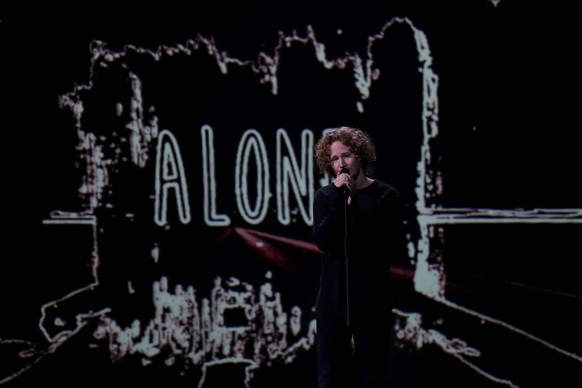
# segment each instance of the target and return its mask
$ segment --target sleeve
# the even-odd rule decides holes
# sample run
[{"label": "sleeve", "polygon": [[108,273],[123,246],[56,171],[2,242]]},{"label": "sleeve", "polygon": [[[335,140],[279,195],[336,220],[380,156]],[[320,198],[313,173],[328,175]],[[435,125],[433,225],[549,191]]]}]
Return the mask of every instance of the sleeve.
[{"label": "sleeve", "polygon": [[382,200],[383,204],[383,217],[386,221],[386,226],[389,245],[389,250],[392,263],[397,258],[402,258],[406,251],[406,239],[404,225],[404,205],[398,191],[393,189],[386,192]]},{"label": "sleeve", "polygon": [[344,232],[343,222],[345,209],[343,205],[344,198],[341,189],[332,185],[320,189],[315,193],[313,207],[314,218],[312,236],[314,242],[318,248],[324,252],[331,252],[336,248],[339,252],[344,247],[336,242],[343,240]]}]

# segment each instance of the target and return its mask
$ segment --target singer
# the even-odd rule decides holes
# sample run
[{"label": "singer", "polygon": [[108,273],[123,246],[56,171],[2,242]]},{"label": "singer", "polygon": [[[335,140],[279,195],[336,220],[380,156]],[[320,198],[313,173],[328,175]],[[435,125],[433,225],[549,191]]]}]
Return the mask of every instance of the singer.
[{"label": "singer", "polygon": [[371,177],[376,156],[376,148],[369,135],[360,129],[349,127],[340,127],[324,134],[315,145],[315,159],[320,172],[329,174],[333,181],[315,192],[313,207],[314,213],[313,240],[323,253],[321,261],[319,291],[316,304],[317,331],[316,335],[319,388],[345,387],[386,388],[388,383],[387,373],[390,333],[393,324],[390,282],[390,262],[394,255],[404,252],[405,241],[403,231],[401,198],[398,191],[393,187]]}]

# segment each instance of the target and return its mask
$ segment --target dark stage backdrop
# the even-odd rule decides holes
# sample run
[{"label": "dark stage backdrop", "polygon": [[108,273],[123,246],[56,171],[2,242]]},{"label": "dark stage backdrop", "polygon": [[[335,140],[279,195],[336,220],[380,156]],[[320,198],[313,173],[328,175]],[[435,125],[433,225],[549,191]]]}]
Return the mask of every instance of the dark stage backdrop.
[{"label": "dark stage backdrop", "polygon": [[326,129],[344,125],[360,127],[370,132],[380,152],[374,177],[398,187],[406,203],[407,256],[395,259],[392,271],[396,301],[395,326],[385,328],[392,333],[389,372],[394,388],[431,383],[440,386],[571,386],[582,377],[582,290],[581,273],[582,190],[580,186],[580,73],[575,59],[580,40],[569,2],[533,4],[529,1],[475,0],[457,2],[421,1],[338,4],[204,5],[188,4],[122,11],[115,9],[32,9],[0,16],[2,47],[2,122],[4,180],[3,253],[0,265],[0,384],[7,386],[101,386],[115,384],[185,387],[316,387],[314,303],[317,295],[320,253],[311,241],[313,193],[330,181],[315,170],[312,146]]}]

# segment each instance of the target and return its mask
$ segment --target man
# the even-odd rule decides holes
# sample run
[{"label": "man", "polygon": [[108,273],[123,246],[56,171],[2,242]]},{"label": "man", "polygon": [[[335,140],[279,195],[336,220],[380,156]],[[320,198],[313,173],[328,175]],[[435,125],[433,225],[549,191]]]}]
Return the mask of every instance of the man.
[{"label": "man", "polygon": [[320,285],[316,306],[318,378],[319,388],[346,387],[352,382],[359,387],[386,387],[386,381],[390,332],[391,328],[390,261],[401,250],[404,243],[400,194],[394,187],[370,177],[376,157],[375,147],[369,135],[361,130],[349,127],[341,127],[324,134],[315,147],[316,162],[321,172],[329,174],[333,182],[315,192],[313,208],[314,212],[313,241],[323,253],[321,264]]}]

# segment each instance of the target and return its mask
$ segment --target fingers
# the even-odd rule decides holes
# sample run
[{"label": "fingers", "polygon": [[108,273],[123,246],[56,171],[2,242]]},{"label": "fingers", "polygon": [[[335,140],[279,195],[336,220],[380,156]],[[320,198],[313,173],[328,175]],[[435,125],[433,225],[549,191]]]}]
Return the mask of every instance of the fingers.
[{"label": "fingers", "polygon": [[339,186],[346,186],[351,192],[353,189],[353,182],[352,177],[347,173],[343,173],[345,174],[341,174],[341,178],[342,178]]},{"label": "fingers", "polygon": [[336,187],[340,187],[345,186],[351,189],[351,178],[348,174],[342,173],[344,174],[340,174],[335,178],[334,183]]}]

